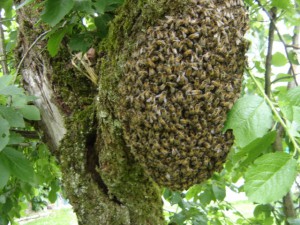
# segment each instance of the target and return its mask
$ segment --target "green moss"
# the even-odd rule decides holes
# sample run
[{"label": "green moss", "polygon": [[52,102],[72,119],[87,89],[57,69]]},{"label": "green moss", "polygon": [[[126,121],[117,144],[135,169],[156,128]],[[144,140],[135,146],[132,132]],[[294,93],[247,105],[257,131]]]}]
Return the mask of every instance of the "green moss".
[{"label": "green moss", "polygon": [[60,103],[61,108],[65,113],[69,115],[74,112],[78,110],[82,110],[91,104],[96,93],[96,89],[94,85],[82,74],[76,71],[71,64],[71,58],[67,49],[62,49],[59,55],[51,60],[50,64],[53,66],[53,73],[50,78],[54,90],[57,97],[57,102]]}]

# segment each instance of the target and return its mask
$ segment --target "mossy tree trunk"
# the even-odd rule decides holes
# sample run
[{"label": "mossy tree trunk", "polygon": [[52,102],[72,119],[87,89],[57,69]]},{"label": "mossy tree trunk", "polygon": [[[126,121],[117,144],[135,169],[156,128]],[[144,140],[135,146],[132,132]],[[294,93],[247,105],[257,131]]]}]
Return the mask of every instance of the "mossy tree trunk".
[{"label": "mossy tree trunk", "polygon": [[[19,43],[17,57],[20,61],[25,54],[25,58],[21,71],[25,87],[29,93],[39,98],[35,103],[41,110],[42,120],[38,125],[43,132],[45,140],[60,163],[63,175],[63,186],[78,218],[79,224],[93,225],[108,224],[116,225],[143,224],[164,224],[162,210],[161,189],[149,179],[129,151],[122,138],[121,128],[110,109],[112,104],[116,104],[111,97],[115,94],[109,90],[115,85],[113,80],[102,80],[100,86],[107,85],[106,91],[102,86],[98,94],[96,86],[89,81],[86,77],[75,70],[71,63],[72,56],[63,42],[60,51],[56,57],[51,58],[46,51],[46,41],[38,41],[31,50],[30,47],[40,35],[50,28],[45,25],[36,26],[39,14],[32,6],[18,10],[19,36]],[[101,77],[115,77],[114,65],[119,52],[107,49],[106,57],[98,61],[96,73]],[[127,20],[128,24],[139,12],[135,2],[128,2],[132,7],[134,16]],[[126,41],[126,37],[119,37],[121,47],[122,40]],[[115,33],[111,35],[120,35]]]},{"label": "mossy tree trunk", "polygon": [[[36,95],[39,99],[34,103],[41,109],[42,119],[38,125],[43,132],[45,140],[60,163],[63,175],[63,185],[69,199],[77,215],[79,224],[99,225],[103,224],[112,225],[142,225],[150,224],[157,225],[165,223],[162,212],[161,190],[146,174],[141,166],[136,160],[125,143],[122,128],[122,124],[119,120],[117,109],[120,99],[118,85],[120,81],[124,67],[139,39],[139,33],[151,26],[155,26],[157,20],[163,18],[171,12],[178,12],[190,3],[196,4],[196,1],[188,0],[126,0],[124,4],[119,10],[110,27],[108,37],[102,41],[97,48],[102,57],[97,59],[95,69],[99,82],[97,86],[91,83],[86,77],[75,70],[71,63],[72,57],[63,40],[60,51],[54,59],[47,54],[45,41],[38,41],[31,49],[30,47],[49,27],[42,24],[36,25],[40,13],[34,7],[27,7],[17,11],[20,28],[17,58],[21,59],[25,54],[25,58],[21,71],[26,89],[31,94]],[[210,0],[203,0],[208,5]],[[233,1],[225,1],[230,5]]]}]

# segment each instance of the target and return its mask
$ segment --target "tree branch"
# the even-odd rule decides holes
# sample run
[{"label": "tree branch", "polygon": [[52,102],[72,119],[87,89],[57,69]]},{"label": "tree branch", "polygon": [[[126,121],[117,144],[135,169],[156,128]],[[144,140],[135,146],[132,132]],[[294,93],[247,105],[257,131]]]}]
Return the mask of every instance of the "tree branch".
[{"label": "tree branch", "polygon": [[[284,212],[287,218],[297,218],[297,214],[293,202],[291,191],[289,191],[283,198],[283,200]],[[300,30],[300,26],[295,26],[294,30],[293,41],[293,46],[295,46],[299,47],[299,38],[300,38],[299,34]],[[296,86],[297,83],[295,82],[289,82],[288,85],[288,89],[290,89]],[[289,72],[291,75],[292,73],[294,68],[293,66],[295,65],[291,65]],[[299,13],[299,8],[297,4],[295,4],[296,11]],[[289,225],[289,223],[290,222],[286,221],[286,225]]]},{"label": "tree branch", "polygon": [[[266,62],[265,81],[265,92],[268,97],[270,97],[271,91],[271,68],[272,62],[271,64],[272,59],[272,55],[274,39],[275,26],[274,23],[270,23],[269,28],[268,47],[268,49],[266,58]],[[277,9],[274,7],[270,10],[270,14],[273,20],[276,20],[276,15]]]},{"label": "tree branch", "polygon": [[[269,34],[268,40],[269,40],[268,46],[268,50],[266,58],[266,62],[265,83],[265,93],[270,99],[271,91],[271,68],[272,52],[272,48],[274,40],[274,33],[275,29],[277,29],[275,24],[276,20],[276,13],[277,9],[274,7],[269,11],[271,12],[267,12],[264,8],[264,10],[268,15],[270,19]],[[288,218],[296,218],[296,212],[293,205],[293,201],[291,196],[291,192],[290,191],[283,197],[283,201],[284,213],[287,219]],[[283,126],[282,124],[278,124],[277,129],[277,133],[275,141],[273,145],[275,151],[279,151],[282,152],[283,150],[282,144],[282,140],[284,132]],[[291,67],[290,68],[289,72],[294,78],[296,84],[296,79],[295,72],[293,66],[294,65],[290,62]],[[298,35],[296,31],[293,38],[293,45],[297,45],[297,39],[296,35]],[[285,46],[286,54],[287,52],[287,47],[285,43],[283,42]],[[287,225],[290,223],[286,221],[285,224]],[[289,83],[288,88],[291,87]],[[296,30],[298,28],[295,28],[295,32]],[[280,35],[279,32],[278,35]]]},{"label": "tree branch", "polygon": [[296,74],[293,67],[293,64],[288,55],[288,49],[287,45],[284,40],[276,25],[276,23],[272,16],[265,7],[261,4],[260,0],[255,0],[257,3],[263,10],[269,18],[271,23],[274,25],[274,29],[275,29],[278,36],[281,42],[284,46],[284,48],[286,55],[288,61],[291,67],[291,73],[294,79],[296,86],[298,86],[297,80],[295,74]]},{"label": "tree branch", "polygon": [[[0,51],[1,63],[2,67],[3,75],[8,75],[9,73],[8,67],[7,64],[7,60],[5,46],[5,40],[3,27],[1,22],[0,23]],[[1,14],[0,15],[0,22],[1,20],[2,22]]]},{"label": "tree branch", "polygon": [[20,130],[16,129],[12,129],[10,130],[21,135],[26,138],[31,139],[40,139],[40,135],[35,131]]}]

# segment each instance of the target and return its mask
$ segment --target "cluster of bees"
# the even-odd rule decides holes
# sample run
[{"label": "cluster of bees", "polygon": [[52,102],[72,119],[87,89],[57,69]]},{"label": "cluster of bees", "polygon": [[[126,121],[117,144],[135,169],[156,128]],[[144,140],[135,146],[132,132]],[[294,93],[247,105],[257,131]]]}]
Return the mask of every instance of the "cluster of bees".
[{"label": "cluster of bees", "polygon": [[248,48],[248,42],[244,40],[243,36],[247,29],[247,16],[242,0],[191,0],[186,7],[170,14],[139,34],[133,51],[125,66],[123,79],[120,84],[121,101],[120,118],[124,125],[124,136],[134,155],[153,179],[160,185],[176,190],[182,190],[210,178],[214,171],[220,171],[233,141],[233,137],[230,131],[223,133],[222,131],[227,113],[239,95],[241,88],[242,76],[246,58],[245,53]]}]

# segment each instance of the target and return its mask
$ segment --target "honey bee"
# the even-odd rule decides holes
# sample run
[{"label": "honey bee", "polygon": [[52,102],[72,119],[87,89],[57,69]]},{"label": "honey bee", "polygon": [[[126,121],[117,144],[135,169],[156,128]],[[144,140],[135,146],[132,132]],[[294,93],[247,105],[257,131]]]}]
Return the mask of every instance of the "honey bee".
[{"label": "honey bee", "polygon": [[207,140],[211,143],[213,139],[213,136],[211,134],[207,134]]},{"label": "honey bee", "polygon": [[201,95],[202,93],[202,91],[200,90],[192,90],[188,93],[190,93],[190,95]]},{"label": "honey bee", "polygon": [[176,82],[180,84],[181,85],[182,85],[188,82],[188,80],[184,73],[183,73],[177,77]]},{"label": "honey bee", "polygon": [[[213,102],[213,106],[216,107],[219,105],[220,101],[220,99],[219,98],[215,98]],[[215,113],[218,114],[219,113],[219,109],[215,110]]]},{"label": "honey bee", "polygon": [[155,68],[156,66],[154,62],[149,58],[147,58],[147,63],[150,67]]},{"label": "honey bee", "polygon": [[184,99],[183,93],[180,91],[176,93],[176,99],[175,97],[176,101],[180,104],[183,103]]},{"label": "honey bee", "polygon": [[229,108],[227,109],[231,109],[233,104],[234,103],[228,102],[223,102],[222,104],[223,106]]},{"label": "honey bee", "polygon": [[161,61],[165,61],[165,59],[162,53],[158,53],[158,56]]},{"label": "honey bee", "polygon": [[152,85],[151,89],[153,93],[158,94],[159,93],[159,89],[157,85]]},{"label": "honey bee", "polygon": [[220,87],[221,85],[218,81],[214,80],[210,82],[213,84],[211,85],[214,85],[216,87]]},{"label": "honey bee", "polygon": [[159,131],[160,130],[160,126],[156,123],[154,123],[153,126],[152,126],[154,131]]},{"label": "honey bee", "polygon": [[191,49],[187,49],[189,50],[186,50],[183,54],[185,57],[190,56],[193,54],[193,50]]},{"label": "honey bee", "polygon": [[172,155],[175,156],[180,154],[177,148],[173,147],[172,150]]},{"label": "honey bee", "polygon": [[222,131],[224,126],[222,122],[221,124],[219,124],[216,128],[216,132],[221,132]]},{"label": "honey bee", "polygon": [[[185,137],[184,132],[180,131],[177,131],[177,135],[179,139],[183,139],[184,141]],[[184,127],[183,128],[184,130]]]},{"label": "honey bee", "polygon": [[199,103],[195,105],[195,113],[198,114],[202,111],[201,110],[202,104],[203,104],[205,103],[200,104],[202,103]]},{"label": "honey bee", "polygon": [[167,124],[163,118],[161,117],[159,117],[158,120],[159,123],[164,126],[167,126]]},{"label": "honey bee", "polygon": [[184,125],[188,125],[189,124],[189,120],[185,119],[180,119],[180,123]]},{"label": "honey bee", "polygon": [[158,102],[161,103],[167,103],[166,94],[166,93],[164,90],[161,94],[157,95],[156,94],[156,98],[158,98]]},{"label": "honey bee", "polygon": [[189,30],[188,32],[188,29],[182,26],[178,29],[183,33],[188,34]]},{"label": "honey bee", "polygon": [[190,34],[188,37],[188,38],[193,40],[194,39],[200,38],[198,37],[200,36],[199,32],[197,32]]},{"label": "honey bee", "polygon": [[167,174],[165,176],[167,180],[171,180],[171,177],[169,173],[165,173]]},{"label": "honey bee", "polygon": [[166,86],[166,84],[164,83],[160,85],[159,88],[161,91],[165,90]]},{"label": "honey bee", "polygon": [[160,148],[160,145],[156,140],[153,144],[153,148],[158,149]]},{"label": "honey bee", "polygon": [[171,66],[165,66],[164,70],[165,70],[167,74],[172,74],[172,70]]},{"label": "honey bee", "polygon": [[149,74],[148,72],[149,76],[151,76],[155,75],[156,72],[155,71],[153,68],[149,68]]},{"label": "honey bee", "polygon": [[165,46],[166,44],[167,43],[163,40],[157,40],[155,43],[159,46]]},{"label": "honey bee", "polygon": [[[165,139],[163,139],[162,142],[162,146],[165,148],[169,148],[169,142]],[[168,150],[167,153],[168,154],[169,154]]]},{"label": "honey bee", "polygon": [[185,41],[186,45],[190,48],[193,48],[194,44],[193,41],[192,41],[189,39],[185,39]]},{"label": "honey bee", "polygon": [[160,59],[159,58],[158,56],[155,56],[151,57],[151,59],[152,62],[156,62]]}]

